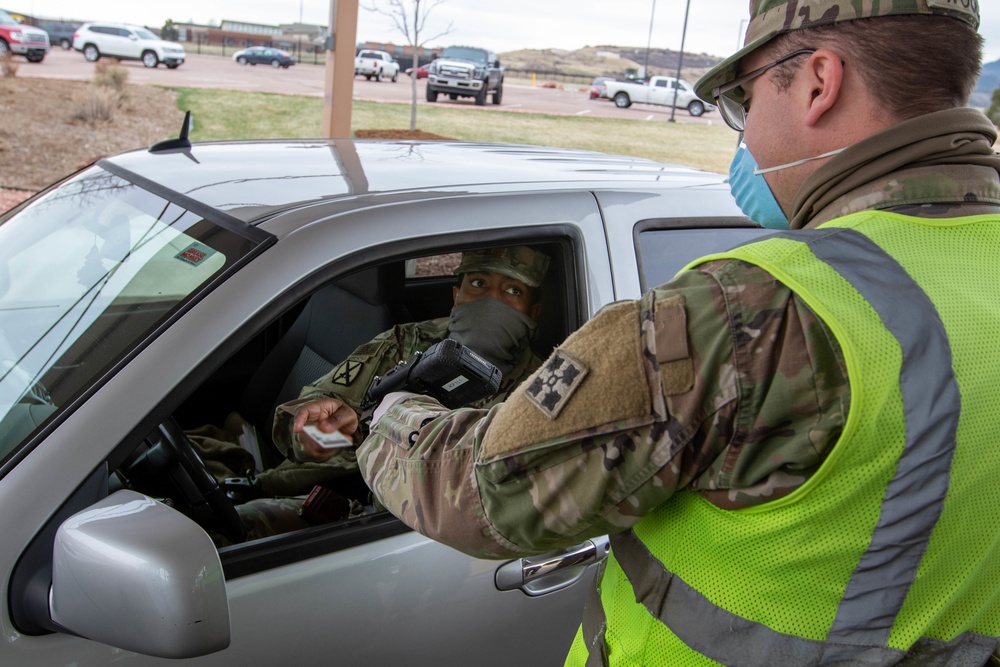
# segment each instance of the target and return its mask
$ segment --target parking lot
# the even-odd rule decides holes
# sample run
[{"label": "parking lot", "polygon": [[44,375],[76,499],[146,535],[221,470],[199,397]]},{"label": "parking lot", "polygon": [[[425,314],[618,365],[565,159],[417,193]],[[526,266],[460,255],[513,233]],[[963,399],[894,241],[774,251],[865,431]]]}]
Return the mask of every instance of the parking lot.
[{"label": "parking lot", "polygon": [[[324,90],[324,67],[311,64],[299,64],[286,70],[262,66],[240,66],[230,58],[189,53],[187,61],[174,71],[161,67],[147,70],[139,61],[121,63],[129,72],[129,81],[136,84],[225,89],[315,96],[322,97]],[[646,120],[653,122],[669,122],[671,115],[671,108],[651,105],[636,105],[628,109],[618,109],[610,100],[589,100],[588,86],[580,84],[557,84],[555,88],[542,87],[548,82],[539,79],[534,87],[526,82],[508,80],[505,84],[503,103],[496,107],[488,103],[487,107],[506,111]],[[41,64],[22,63],[17,76],[90,80],[93,76],[94,65],[86,61],[80,52],[54,48]],[[412,81],[402,74],[396,83],[368,81],[362,77],[354,78],[354,99],[370,101],[403,103],[410,102]],[[722,123],[717,112],[710,112],[698,118],[690,116],[686,110],[678,109],[673,115],[677,122],[711,124]],[[438,104],[475,107],[471,97],[453,101],[443,98]],[[426,80],[418,80],[417,85],[418,104],[424,105]]]}]

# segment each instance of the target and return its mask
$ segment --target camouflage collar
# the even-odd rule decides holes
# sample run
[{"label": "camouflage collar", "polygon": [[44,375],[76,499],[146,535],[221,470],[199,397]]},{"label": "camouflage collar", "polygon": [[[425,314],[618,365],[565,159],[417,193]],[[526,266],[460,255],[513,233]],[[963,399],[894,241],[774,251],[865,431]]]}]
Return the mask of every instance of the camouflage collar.
[{"label": "camouflage collar", "polygon": [[[992,148],[997,138],[996,128],[982,113],[970,108],[958,108],[929,114],[901,123],[851,146],[819,168],[802,184],[793,203],[791,229],[811,228],[838,217],[860,211],[933,204],[976,205],[989,207],[995,212],[1000,212],[1000,158]],[[964,210],[953,215],[965,215]]]}]

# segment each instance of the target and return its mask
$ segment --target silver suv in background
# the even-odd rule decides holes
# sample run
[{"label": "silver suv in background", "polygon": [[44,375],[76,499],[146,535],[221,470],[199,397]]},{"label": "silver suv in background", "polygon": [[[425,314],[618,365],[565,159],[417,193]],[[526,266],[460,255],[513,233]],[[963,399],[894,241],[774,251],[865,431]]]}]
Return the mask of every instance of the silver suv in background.
[{"label": "silver suv in background", "polygon": [[184,62],[186,57],[184,48],[178,43],[162,40],[146,28],[124,24],[91,22],[81,25],[73,35],[73,48],[83,53],[88,61],[95,62],[104,56],[128,60],[141,60],[146,68],[156,68],[161,62],[172,70]]}]

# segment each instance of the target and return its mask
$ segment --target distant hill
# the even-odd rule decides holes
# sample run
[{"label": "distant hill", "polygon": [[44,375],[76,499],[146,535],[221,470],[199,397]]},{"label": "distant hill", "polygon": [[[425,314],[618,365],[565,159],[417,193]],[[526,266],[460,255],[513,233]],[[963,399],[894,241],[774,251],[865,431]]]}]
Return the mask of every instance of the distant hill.
[{"label": "distant hill", "polygon": [[[628,72],[639,70],[645,62],[646,52],[645,47],[624,47],[600,45],[574,50],[550,49],[513,51],[499,54],[500,59],[508,69],[590,77],[607,76],[624,79]],[[680,52],[663,49],[649,49],[649,75],[676,75]],[[682,77],[692,83],[706,71],[719,62],[720,58],[703,54],[693,54],[685,52],[682,65]]]},{"label": "distant hill", "polygon": [[976,107],[989,108],[993,92],[1000,87],[1000,60],[983,65],[980,77],[974,90],[971,100],[971,105]]},{"label": "distant hill", "polygon": [[986,92],[990,94],[1000,86],[1000,60],[983,65],[981,75],[975,89],[978,92]]}]

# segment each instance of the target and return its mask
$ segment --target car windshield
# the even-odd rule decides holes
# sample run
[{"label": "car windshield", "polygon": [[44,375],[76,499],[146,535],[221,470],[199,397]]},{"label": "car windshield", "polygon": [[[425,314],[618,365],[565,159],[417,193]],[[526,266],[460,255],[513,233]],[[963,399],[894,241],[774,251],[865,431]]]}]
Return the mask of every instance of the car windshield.
[{"label": "car windshield", "polygon": [[155,40],[159,39],[157,36],[148,30],[141,28],[137,28],[133,30],[139,38],[143,40]]},{"label": "car windshield", "polygon": [[483,64],[487,64],[487,52],[481,49],[462,47],[447,47],[441,54],[441,58],[465,60]]},{"label": "car windshield", "polygon": [[3,10],[0,10],[0,24],[16,24],[18,23],[10,14]]},{"label": "car windshield", "polygon": [[109,371],[154,337],[163,323],[201,291],[216,275],[252,250],[254,243],[100,168],[94,166],[0,221],[0,462],[6,462],[42,425],[56,418],[80,396],[95,388]]}]

